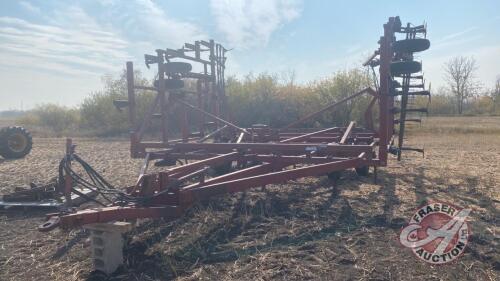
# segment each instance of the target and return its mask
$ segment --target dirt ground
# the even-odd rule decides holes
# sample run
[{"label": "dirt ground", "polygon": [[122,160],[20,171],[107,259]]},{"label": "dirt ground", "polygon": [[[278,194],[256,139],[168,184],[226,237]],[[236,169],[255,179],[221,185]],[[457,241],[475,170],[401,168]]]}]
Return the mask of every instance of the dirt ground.
[{"label": "dirt ground", "polygon": [[[373,183],[373,177],[360,177],[353,171],[346,171],[338,183],[332,183],[325,177],[303,179],[235,195],[215,199],[195,207],[181,220],[171,223],[147,221],[127,235],[127,246],[124,251],[126,263],[110,280],[379,280],[500,280],[500,132],[494,127],[500,125],[500,118],[491,118],[486,123],[493,129],[469,130],[438,130],[432,120],[427,122],[427,129],[414,132],[407,141],[416,146],[425,146],[425,159],[416,153],[407,153],[401,163],[392,158],[388,167],[379,169],[377,185]],[[79,229],[68,232],[58,230],[48,233],[37,233],[37,225],[44,220],[44,212],[24,210],[0,211],[0,280],[105,280],[103,276],[91,271],[91,264],[88,233]],[[399,230],[406,224],[416,208],[425,202],[438,200],[473,209],[469,219],[473,235],[464,255],[453,263],[442,266],[431,266],[419,260],[398,242]],[[34,181],[45,182],[56,175],[56,168],[63,155],[64,139],[37,138],[32,154],[21,160],[0,160],[0,194],[8,193],[18,186]],[[78,153],[117,186],[125,186],[133,183],[140,166],[140,161],[129,159],[127,140],[76,139]]]}]

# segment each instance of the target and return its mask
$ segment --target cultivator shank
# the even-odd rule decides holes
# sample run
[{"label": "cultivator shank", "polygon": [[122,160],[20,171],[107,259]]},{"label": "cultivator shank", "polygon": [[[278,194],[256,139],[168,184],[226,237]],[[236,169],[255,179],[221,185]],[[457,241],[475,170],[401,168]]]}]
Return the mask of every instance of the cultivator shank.
[{"label": "cultivator shank", "polygon": [[[59,214],[42,226],[40,230],[49,230],[55,226],[74,227],[92,223],[141,218],[157,218],[176,219],[197,202],[209,199],[213,196],[239,192],[269,184],[279,184],[297,178],[326,175],[334,176],[345,169],[355,169],[360,175],[367,175],[370,167],[387,166],[388,152],[395,150],[392,146],[395,130],[395,124],[399,125],[399,147],[396,151],[400,154],[405,123],[413,120],[405,115],[412,110],[409,106],[409,95],[425,95],[422,87],[412,82],[419,79],[420,63],[413,61],[413,52],[428,48],[428,41],[416,41],[416,34],[425,32],[425,27],[403,27],[397,16],[384,25],[384,34],[379,41],[380,47],[365,64],[374,68],[379,67],[376,89],[367,88],[305,116],[282,128],[273,128],[259,124],[244,129],[230,120],[224,89],[225,49],[213,41],[197,41],[193,44],[185,44],[182,49],[156,50],[156,54],[144,56],[147,67],[155,65],[158,69],[157,80],[150,86],[136,86],[133,77],[133,64],[127,61],[128,101],[115,101],[116,107],[128,109],[130,123],[131,157],[144,159],[144,164],[136,184],[118,193],[102,186],[99,190],[105,194],[115,193],[116,197],[113,202],[102,208]],[[372,100],[365,112],[365,128],[357,127],[355,122],[351,122],[344,127],[334,127],[318,129],[297,127],[359,96],[370,96]],[[155,96],[144,116],[137,117],[136,90],[152,91]],[[173,128],[171,116],[175,109],[181,139],[171,139]],[[158,173],[148,173],[149,165],[153,160],[156,166],[171,166]],[[374,124],[373,108],[378,105],[378,122]],[[406,39],[395,41],[396,33],[406,34]],[[157,132],[157,139],[144,140],[153,136]],[[189,90],[188,84],[194,85],[195,90]]]}]

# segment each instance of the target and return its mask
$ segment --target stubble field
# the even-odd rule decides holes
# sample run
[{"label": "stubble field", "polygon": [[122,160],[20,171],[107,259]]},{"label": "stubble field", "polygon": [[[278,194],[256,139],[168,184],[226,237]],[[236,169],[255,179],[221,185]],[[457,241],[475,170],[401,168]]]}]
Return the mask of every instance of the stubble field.
[{"label": "stubble field", "polygon": [[[500,276],[500,117],[478,117],[448,118],[427,118],[422,127],[413,129],[408,137],[409,145],[425,146],[425,158],[416,153],[406,153],[401,163],[392,158],[387,168],[379,169],[377,183],[373,183],[373,177],[360,177],[353,171],[346,171],[339,182],[333,184],[326,177],[306,178],[280,185],[269,185],[264,191],[259,188],[240,194],[218,198],[197,206],[179,221],[168,223],[157,221],[146,222],[127,235],[127,246],[124,251],[125,265],[109,280],[399,280],[498,280]],[[79,229],[68,232],[58,230],[48,233],[40,233],[35,229],[44,218],[44,212],[33,210],[0,210],[0,280],[101,280],[104,276],[91,272],[90,246],[87,233]],[[431,266],[419,260],[398,242],[399,230],[406,224],[416,208],[426,202],[438,200],[473,209],[469,221],[473,234],[465,254],[454,263],[442,266]],[[56,176],[57,166],[63,155],[64,139],[35,138],[35,145],[31,154],[22,160],[0,160],[0,194],[5,194],[31,181],[43,183]],[[142,161],[129,159],[127,140],[95,139],[75,139],[78,153],[116,186],[127,186],[133,184]]]}]

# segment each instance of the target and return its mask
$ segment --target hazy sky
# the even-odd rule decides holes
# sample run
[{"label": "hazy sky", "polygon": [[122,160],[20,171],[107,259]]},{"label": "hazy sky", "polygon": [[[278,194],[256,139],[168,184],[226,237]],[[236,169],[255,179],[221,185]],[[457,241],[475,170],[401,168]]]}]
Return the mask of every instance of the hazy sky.
[{"label": "hazy sky", "polygon": [[143,53],[150,53],[158,48],[180,48],[184,42],[214,38],[228,48],[234,48],[229,54],[227,74],[241,76],[251,72],[285,73],[295,71],[297,80],[304,82],[325,77],[336,71],[356,66],[377,47],[377,42],[382,32],[382,25],[389,16],[399,15],[403,21],[415,24],[427,22],[432,48],[420,55],[427,80],[432,82],[433,89],[443,85],[442,63],[455,55],[474,55],[479,66],[478,77],[486,87],[492,87],[495,77],[500,74],[500,0],[486,1],[353,1],[221,0],[199,1],[191,0],[125,0],[121,1],[107,0],[57,1],[53,0],[13,1],[1,0],[0,8],[0,110],[27,108],[48,102],[71,106],[78,105],[88,93],[102,88],[101,77],[106,74],[117,75],[124,66],[126,60],[132,60],[144,70]]}]

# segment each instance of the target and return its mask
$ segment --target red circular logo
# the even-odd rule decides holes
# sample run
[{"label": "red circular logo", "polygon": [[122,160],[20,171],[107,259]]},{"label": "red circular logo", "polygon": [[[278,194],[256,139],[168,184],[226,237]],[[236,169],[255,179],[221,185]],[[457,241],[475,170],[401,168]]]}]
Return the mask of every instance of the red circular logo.
[{"label": "red circular logo", "polygon": [[471,210],[458,207],[445,203],[430,203],[419,208],[415,213],[410,220],[409,225],[402,229],[399,237],[402,245],[411,249],[416,256],[426,262],[433,264],[444,264],[452,261],[459,257],[464,251],[468,241],[470,230],[466,220]]}]

